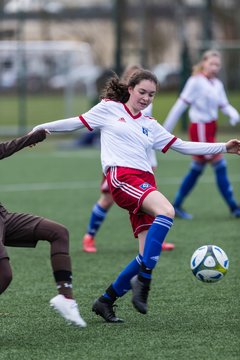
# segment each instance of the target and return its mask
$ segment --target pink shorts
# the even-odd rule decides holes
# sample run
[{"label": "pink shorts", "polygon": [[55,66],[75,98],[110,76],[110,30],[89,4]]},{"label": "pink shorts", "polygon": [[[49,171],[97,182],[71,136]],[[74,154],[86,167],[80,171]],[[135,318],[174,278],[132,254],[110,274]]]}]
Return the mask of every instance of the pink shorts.
[{"label": "pink shorts", "polygon": [[130,219],[133,231],[135,238],[141,232],[148,229],[151,225],[154,219],[155,218],[151,216],[142,212],[141,212],[140,208],[145,197],[151,192],[157,190],[155,179],[153,174],[140,170],[130,168],[122,167],[111,167],[107,173],[107,179],[110,191],[116,204],[121,207],[129,211]]}]

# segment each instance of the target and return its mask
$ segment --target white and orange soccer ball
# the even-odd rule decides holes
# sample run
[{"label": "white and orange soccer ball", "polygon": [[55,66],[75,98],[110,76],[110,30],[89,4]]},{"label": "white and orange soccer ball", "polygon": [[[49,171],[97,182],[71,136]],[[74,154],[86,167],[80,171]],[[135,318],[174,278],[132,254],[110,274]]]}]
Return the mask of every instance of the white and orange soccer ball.
[{"label": "white and orange soccer ball", "polygon": [[213,283],[218,281],[224,277],[228,270],[229,265],[229,261],[228,257],[224,251],[218,246],[212,245],[204,245],[197,249],[193,254],[191,258],[190,266],[193,273],[195,277],[199,280],[203,282]]}]

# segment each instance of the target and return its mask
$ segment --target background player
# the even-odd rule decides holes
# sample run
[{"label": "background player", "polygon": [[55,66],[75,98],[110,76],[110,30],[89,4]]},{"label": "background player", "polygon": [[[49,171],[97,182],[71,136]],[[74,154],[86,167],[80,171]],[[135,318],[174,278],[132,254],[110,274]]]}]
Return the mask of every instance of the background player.
[{"label": "background player", "polygon": [[[0,295],[6,290],[10,284],[12,279],[12,272],[7,251],[5,246],[24,247],[36,247],[38,240],[47,240],[50,244],[51,265],[59,294],[50,300],[50,305],[60,313],[68,322],[81,327],[85,327],[86,323],[80,316],[77,303],[73,298],[72,285],[72,276],[71,259],[69,253],[69,237],[68,230],[62,225],[45,218],[28,214],[20,213],[11,213],[0,203]],[[27,135],[4,143],[0,143],[0,160],[8,157],[25,147],[33,145],[45,139],[46,135],[45,130],[38,130]]]},{"label": "background player", "polygon": [[[225,92],[223,84],[217,77],[221,68],[221,58],[219,52],[215,50],[208,50],[203,54],[199,63],[194,66],[192,75],[188,80],[184,88],[175,104],[169,113],[163,125],[168,131],[172,132],[177,122],[184,111],[189,107],[189,117],[190,121],[189,132],[189,136],[192,141],[211,142],[215,142],[217,127],[218,110],[220,109],[223,113],[229,117],[231,125],[236,125],[240,120],[238,111],[231,105],[230,105]],[[192,219],[192,215],[186,212],[182,207],[183,202],[196,184],[199,177],[203,172],[207,163],[211,163],[213,169],[215,173],[216,182],[220,193],[228,206],[232,215],[236,217],[240,217],[240,208],[237,203],[234,196],[232,187],[228,178],[226,162],[222,154],[213,154],[215,155],[193,156],[189,171],[185,176],[175,197],[173,204],[177,216],[184,219]]]}]

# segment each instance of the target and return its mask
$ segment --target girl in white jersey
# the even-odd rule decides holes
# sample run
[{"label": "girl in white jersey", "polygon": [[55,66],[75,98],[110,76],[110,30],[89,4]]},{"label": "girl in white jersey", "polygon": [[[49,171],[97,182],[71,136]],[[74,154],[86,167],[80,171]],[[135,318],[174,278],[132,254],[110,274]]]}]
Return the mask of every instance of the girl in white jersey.
[{"label": "girl in white jersey", "polygon": [[[236,109],[229,104],[222,82],[216,77],[221,67],[221,61],[220,54],[214,50],[209,50],[203,54],[200,63],[194,66],[192,75],[188,80],[184,88],[175,104],[169,113],[163,125],[168,131],[172,131],[183,112],[189,107],[189,115],[190,121],[189,132],[189,136],[192,141],[211,142],[215,142],[215,138],[217,127],[218,110],[220,109],[223,113],[229,117],[231,125],[235,125],[240,121],[239,114]],[[218,188],[223,198],[227,204],[232,215],[236,217],[240,217],[240,209],[234,197],[232,187],[228,178],[226,162],[221,154],[213,154],[215,155],[194,156],[188,173],[184,178],[180,187],[176,195],[173,203],[176,215],[185,219],[192,219],[192,215],[186,212],[182,207],[183,202],[195,185],[199,177],[205,168],[206,164],[210,162],[214,170]]]},{"label": "girl in white jersey", "polygon": [[[87,228],[87,231],[83,237],[82,242],[83,251],[90,253],[96,253],[97,250],[96,245],[96,235],[103,223],[109,211],[112,207],[114,203],[107,181],[106,176],[103,175],[100,189],[101,191],[101,195],[97,202],[93,206]],[[121,77],[121,82],[128,83],[130,77],[137,71],[141,70],[141,67],[138,65],[131,65],[126,68]],[[150,154],[150,163],[153,169],[157,169],[157,161],[156,154],[153,149]],[[174,244],[165,242],[162,245],[162,251],[170,251],[174,249]],[[142,112],[147,116],[152,117],[152,103]]]},{"label": "girl in white jersey", "polygon": [[120,207],[128,210],[134,235],[139,241],[139,253],[136,258],[132,260],[107,289],[94,303],[92,309],[96,314],[102,316],[106,321],[116,323],[123,321],[114,314],[113,305],[116,299],[122,296],[132,287],[132,302],[137,311],[143,314],[147,314],[147,299],[150,288],[151,274],[157,263],[161,252],[163,242],[173,223],[174,213],[174,208],[162,193],[157,189],[153,172],[149,159],[149,153],[154,149],[166,153],[170,148],[180,153],[189,155],[214,154],[225,152],[240,154],[240,141],[235,139],[224,143],[204,143],[183,141],[167,131],[154,119],[142,114],[143,110],[152,102],[157,89],[157,77],[147,70],[141,70],[131,77],[128,84],[121,83],[117,77],[112,78],[108,83],[103,94],[102,101],[85,113],[80,116],[39,125],[33,129],[44,128],[50,132],[71,131],[85,127],[91,131],[95,129],[100,129],[101,135],[101,159],[103,172],[107,177],[109,187],[114,200]]}]

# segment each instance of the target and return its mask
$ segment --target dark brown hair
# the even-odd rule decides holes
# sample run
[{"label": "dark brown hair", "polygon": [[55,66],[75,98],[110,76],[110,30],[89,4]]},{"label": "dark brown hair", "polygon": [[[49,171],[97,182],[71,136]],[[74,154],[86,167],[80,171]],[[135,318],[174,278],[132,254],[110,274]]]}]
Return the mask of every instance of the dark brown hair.
[{"label": "dark brown hair", "polygon": [[135,71],[132,76],[128,79],[128,83],[126,83],[120,80],[116,74],[108,81],[100,96],[101,99],[106,98],[107,98],[114,101],[118,101],[124,103],[128,101],[130,95],[128,91],[128,87],[132,87],[133,88],[137,85],[143,80],[148,80],[154,82],[158,87],[158,81],[156,77],[153,73],[148,70],[144,70],[140,69],[140,70]]}]

